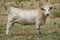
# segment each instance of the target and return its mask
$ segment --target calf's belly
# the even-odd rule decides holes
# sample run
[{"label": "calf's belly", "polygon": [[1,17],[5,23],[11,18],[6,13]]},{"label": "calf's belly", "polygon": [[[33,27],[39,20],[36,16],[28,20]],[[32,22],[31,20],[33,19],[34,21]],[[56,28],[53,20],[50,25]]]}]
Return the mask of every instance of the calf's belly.
[{"label": "calf's belly", "polygon": [[16,22],[22,24],[30,25],[31,24],[35,24],[35,19],[17,19]]}]

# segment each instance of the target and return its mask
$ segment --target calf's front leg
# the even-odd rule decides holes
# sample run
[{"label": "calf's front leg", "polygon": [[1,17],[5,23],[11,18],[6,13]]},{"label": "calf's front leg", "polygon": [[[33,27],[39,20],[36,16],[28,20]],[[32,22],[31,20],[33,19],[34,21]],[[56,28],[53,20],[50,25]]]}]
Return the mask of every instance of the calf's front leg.
[{"label": "calf's front leg", "polygon": [[39,34],[41,34],[40,29],[40,24],[41,26],[40,20],[36,20],[36,24],[37,34],[41,35]]}]

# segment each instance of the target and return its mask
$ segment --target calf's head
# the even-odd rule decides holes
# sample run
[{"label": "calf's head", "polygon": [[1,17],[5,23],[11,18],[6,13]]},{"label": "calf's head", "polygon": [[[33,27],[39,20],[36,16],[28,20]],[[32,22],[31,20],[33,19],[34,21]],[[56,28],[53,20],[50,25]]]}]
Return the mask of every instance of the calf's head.
[{"label": "calf's head", "polygon": [[46,17],[49,16],[50,12],[51,8],[52,10],[52,5],[45,5],[41,7],[41,10],[43,10],[44,14]]}]

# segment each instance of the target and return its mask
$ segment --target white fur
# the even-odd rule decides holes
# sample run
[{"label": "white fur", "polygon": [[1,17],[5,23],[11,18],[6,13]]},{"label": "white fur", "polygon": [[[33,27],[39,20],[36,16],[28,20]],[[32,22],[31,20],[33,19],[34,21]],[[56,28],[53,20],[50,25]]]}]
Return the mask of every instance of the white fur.
[{"label": "white fur", "polygon": [[[41,16],[40,14],[42,14],[42,12],[43,12],[45,15],[46,16],[47,13],[49,13],[48,9],[49,10],[49,6],[44,6],[44,8],[45,10],[43,10],[43,11],[41,9],[33,9],[33,10],[22,10],[22,9],[14,8],[14,7],[10,7],[8,11],[8,23],[7,23],[7,27],[6,27],[6,34],[9,34],[9,32],[12,32],[12,26],[13,26],[13,23],[17,22],[18,23],[26,25],[26,24],[36,24],[36,27],[39,30],[40,25],[42,24],[42,22],[45,23],[45,20]],[[41,12],[42,11],[42,12]],[[43,15],[42,16],[43,16]]]}]

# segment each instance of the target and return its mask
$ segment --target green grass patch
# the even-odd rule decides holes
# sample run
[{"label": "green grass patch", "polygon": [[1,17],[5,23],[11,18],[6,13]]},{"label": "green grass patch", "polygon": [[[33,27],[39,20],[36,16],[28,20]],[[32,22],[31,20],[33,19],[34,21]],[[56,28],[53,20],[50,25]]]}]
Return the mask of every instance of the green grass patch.
[{"label": "green grass patch", "polygon": [[0,25],[0,34],[3,33],[5,33],[6,29],[6,25]]},{"label": "green grass patch", "polygon": [[51,13],[54,17],[60,17],[60,10],[52,10]]},{"label": "green grass patch", "polygon": [[0,14],[0,16],[7,16],[9,14]]}]

